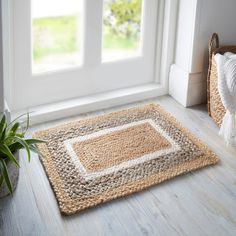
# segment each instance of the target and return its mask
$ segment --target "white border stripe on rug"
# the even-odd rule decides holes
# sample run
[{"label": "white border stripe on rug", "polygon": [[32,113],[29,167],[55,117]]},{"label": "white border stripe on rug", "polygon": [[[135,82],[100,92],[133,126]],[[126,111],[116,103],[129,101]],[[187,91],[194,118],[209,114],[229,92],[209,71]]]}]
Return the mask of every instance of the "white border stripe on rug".
[{"label": "white border stripe on rug", "polygon": [[[168,135],[162,128],[150,119],[143,120],[111,128],[102,130],[88,135],[81,136],[64,141],[64,144],[68,153],[79,170],[81,174],[86,180],[90,180],[96,178],[109,174],[116,172],[125,168],[129,168],[136,165],[146,162],[164,155],[172,153],[181,150],[180,146],[170,137]],[[129,160],[119,164],[112,167],[107,168],[103,170],[91,173],[88,173],[81,162],[80,162],[79,158],[73,149],[73,144],[79,142],[87,140],[94,138],[114,132],[122,130],[145,123],[149,123],[156,131],[168,140],[171,145],[171,147],[147,154],[132,160]]]}]

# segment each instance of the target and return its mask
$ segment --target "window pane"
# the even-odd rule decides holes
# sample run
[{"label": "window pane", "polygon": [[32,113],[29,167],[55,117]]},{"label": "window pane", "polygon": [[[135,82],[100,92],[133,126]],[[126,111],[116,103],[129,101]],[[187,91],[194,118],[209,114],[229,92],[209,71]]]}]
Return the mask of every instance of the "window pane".
[{"label": "window pane", "polygon": [[82,0],[41,0],[32,0],[32,42],[33,46],[32,51],[32,67],[33,73],[62,69],[81,64],[81,46],[82,32],[81,28],[82,22]]},{"label": "window pane", "polygon": [[103,42],[102,61],[109,61],[132,57],[140,55],[141,47],[140,43],[142,12],[142,0],[104,0],[103,21]]}]

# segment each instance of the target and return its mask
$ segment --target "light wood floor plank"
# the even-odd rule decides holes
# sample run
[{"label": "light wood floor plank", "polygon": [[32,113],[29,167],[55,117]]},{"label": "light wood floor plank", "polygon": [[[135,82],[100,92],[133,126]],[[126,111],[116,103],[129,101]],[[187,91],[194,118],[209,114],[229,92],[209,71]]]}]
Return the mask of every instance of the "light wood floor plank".
[{"label": "light wood floor plank", "polygon": [[67,217],[61,216],[57,204],[55,197],[38,157],[34,153],[30,165],[27,161],[25,153],[21,151],[21,162],[20,177],[17,189],[13,196],[0,200],[0,235],[7,236],[29,236],[33,235],[52,236],[76,236],[97,236],[150,235],[173,236],[171,235],[192,236],[207,235],[211,236],[236,235],[236,149],[227,147],[218,135],[218,128],[208,116],[205,105],[185,109],[168,96],[164,96],[159,98],[128,105],[82,115],[39,125],[31,128],[30,132],[55,126],[67,122],[139,105],[146,104],[152,102],[161,104],[164,108],[172,114],[187,128],[217,153],[221,160],[218,165],[206,168],[175,178],[136,194],[100,205],[94,208],[83,211],[79,214]]}]

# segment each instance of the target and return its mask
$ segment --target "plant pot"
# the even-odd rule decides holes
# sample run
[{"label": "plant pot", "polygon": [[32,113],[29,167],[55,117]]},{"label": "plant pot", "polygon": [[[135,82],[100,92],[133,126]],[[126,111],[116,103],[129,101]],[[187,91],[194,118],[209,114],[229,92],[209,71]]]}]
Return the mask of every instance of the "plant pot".
[{"label": "plant pot", "polygon": [[[13,162],[9,162],[7,165],[9,177],[11,181],[13,189],[14,191],[16,187],[18,182],[19,174],[19,167],[16,166]],[[5,181],[2,186],[0,188],[0,198],[2,198],[10,194],[10,193],[5,183]],[[15,156],[17,161],[19,161],[19,152],[17,152],[13,155]]]}]

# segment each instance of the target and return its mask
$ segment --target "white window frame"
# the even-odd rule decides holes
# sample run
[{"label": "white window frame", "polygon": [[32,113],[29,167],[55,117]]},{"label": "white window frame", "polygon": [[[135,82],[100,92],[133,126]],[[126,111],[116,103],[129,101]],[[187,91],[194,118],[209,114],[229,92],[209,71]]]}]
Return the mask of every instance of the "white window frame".
[{"label": "white window frame", "polygon": [[[34,111],[32,115],[33,123],[35,123],[76,114],[109,107],[116,105],[120,105],[141,100],[163,95],[168,94],[168,78],[169,70],[174,58],[174,51],[175,39],[176,23],[178,8],[178,0],[158,0],[158,30],[156,42],[157,42],[156,49],[156,57],[155,66],[156,70],[155,75],[155,80],[151,83],[120,90],[89,96],[86,97],[44,106],[35,107],[27,109],[29,111]],[[7,85],[5,91],[8,106],[14,115],[18,115],[17,114],[25,111],[21,110],[15,111],[11,92],[11,88],[15,86],[13,84],[14,70],[13,43],[12,37],[13,36],[12,27],[13,20],[12,9],[12,0],[8,1],[4,1],[3,10],[3,23],[4,27],[3,32],[4,33],[3,52],[7,59],[4,64],[5,77],[8,76],[5,80]],[[10,26],[10,31],[6,28]]]}]

